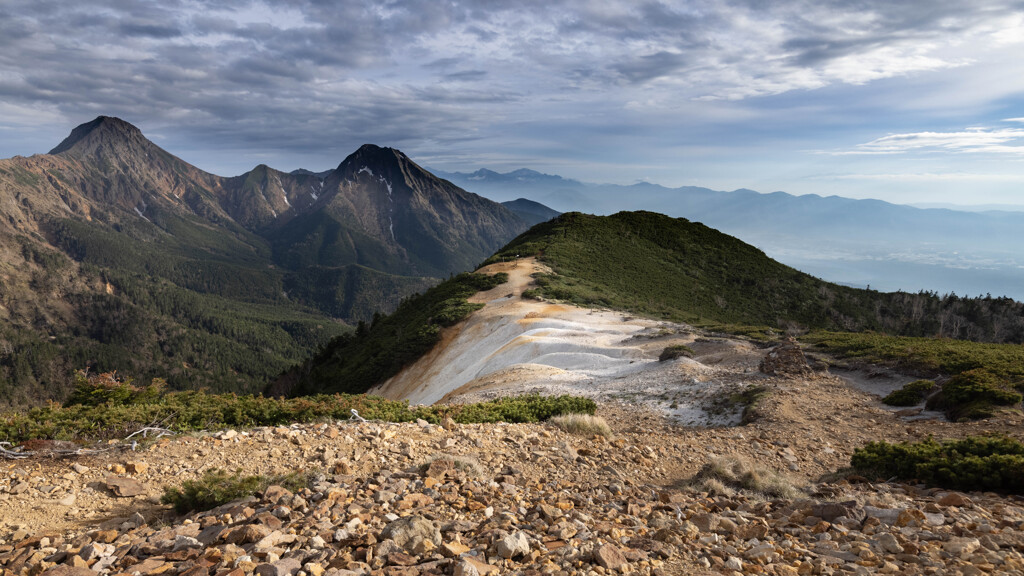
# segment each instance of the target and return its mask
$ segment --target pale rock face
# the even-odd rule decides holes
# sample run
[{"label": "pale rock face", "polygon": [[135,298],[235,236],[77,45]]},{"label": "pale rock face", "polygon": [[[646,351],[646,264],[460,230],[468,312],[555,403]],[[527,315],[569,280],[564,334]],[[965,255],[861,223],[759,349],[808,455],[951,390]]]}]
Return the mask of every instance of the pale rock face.
[{"label": "pale rock face", "polygon": [[424,543],[428,542],[434,547],[440,546],[442,542],[440,529],[431,521],[418,515],[414,515],[399,519],[387,525],[382,533],[382,537],[393,540],[399,547],[410,552],[423,547]]}]

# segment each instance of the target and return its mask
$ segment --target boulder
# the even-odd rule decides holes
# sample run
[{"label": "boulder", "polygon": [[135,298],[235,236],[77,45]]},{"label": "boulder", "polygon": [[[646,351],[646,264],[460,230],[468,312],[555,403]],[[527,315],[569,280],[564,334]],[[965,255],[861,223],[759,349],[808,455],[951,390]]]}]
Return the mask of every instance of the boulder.
[{"label": "boulder", "polygon": [[399,546],[408,552],[419,553],[425,548],[425,543],[430,542],[429,548],[435,548],[441,545],[442,537],[439,528],[431,521],[419,515],[412,515],[394,521],[387,525],[381,535],[382,539],[391,539]]}]

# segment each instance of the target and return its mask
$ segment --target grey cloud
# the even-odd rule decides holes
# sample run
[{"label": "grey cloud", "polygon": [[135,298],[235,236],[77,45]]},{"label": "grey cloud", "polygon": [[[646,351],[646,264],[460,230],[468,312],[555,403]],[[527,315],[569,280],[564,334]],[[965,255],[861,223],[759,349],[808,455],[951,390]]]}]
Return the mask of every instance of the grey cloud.
[{"label": "grey cloud", "polygon": [[421,65],[423,68],[430,69],[447,69],[456,66],[464,60],[461,58],[448,57],[446,58],[440,58]]},{"label": "grey cloud", "polygon": [[137,21],[122,21],[118,28],[121,33],[130,36],[148,37],[162,39],[174,38],[182,35],[181,30],[176,27]]},{"label": "grey cloud", "polygon": [[662,51],[652,54],[644,55],[626,62],[622,62],[611,66],[614,70],[631,82],[638,83],[673,74],[687,65],[687,58],[684,54],[672,53]]},{"label": "grey cloud", "polygon": [[[269,2],[282,21],[263,17],[261,3],[245,0],[180,2],[176,0],[0,0],[0,94],[5,102],[21,105],[50,104],[70,119],[101,112],[146,122],[182,139],[188,134],[222,148],[311,153],[371,141],[410,146],[492,137],[517,122],[537,140],[551,138],[553,121],[591,122],[586,130],[617,135],[606,119],[635,104],[631,117],[648,121],[661,105],[712,95],[717,96],[762,80],[773,84],[757,93],[777,94],[791,90],[786,75],[795,71],[813,76],[831,60],[900,41],[936,41],[1022,7],[1020,3],[898,2],[867,0],[834,3],[729,1],[656,2],[563,0],[458,0],[454,1],[282,0]],[[677,79],[678,91],[667,92],[655,79]],[[860,28],[850,28],[867,11],[879,16]],[[757,26],[772,27],[773,35],[757,35]],[[748,41],[753,48],[733,46],[733,39]]]},{"label": "grey cloud", "polygon": [[455,72],[443,75],[445,79],[451,81],[457,81],[466,82],[482,80],[488,75],[488,72],[484,70],[466,70],[464,71]]}]

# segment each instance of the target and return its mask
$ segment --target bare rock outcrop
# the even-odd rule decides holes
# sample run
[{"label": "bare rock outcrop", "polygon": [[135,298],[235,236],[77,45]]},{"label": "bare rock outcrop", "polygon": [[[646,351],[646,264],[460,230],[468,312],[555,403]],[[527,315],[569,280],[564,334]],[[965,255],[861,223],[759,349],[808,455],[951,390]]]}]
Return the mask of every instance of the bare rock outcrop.
[{"label": "bare rock outcrop", "polygon": [[800,348],[798,343],[793,337],[787,337],[783,342],[769,350],[759,366],[759,370],[765,374],[783,376],[805,376],[813,373],[813,369],[809,365],[806,357]]}]

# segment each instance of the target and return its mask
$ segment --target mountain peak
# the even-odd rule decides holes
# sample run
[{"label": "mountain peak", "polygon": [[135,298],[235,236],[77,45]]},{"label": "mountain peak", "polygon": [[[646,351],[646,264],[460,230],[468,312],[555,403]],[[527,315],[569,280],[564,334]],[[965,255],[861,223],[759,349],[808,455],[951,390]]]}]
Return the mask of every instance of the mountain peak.
[{"label": "mountain peak", "polygon": [[135,126],[119,118],[106,116],[100,116],[90,122],[79,125],[58,146],[51,150],[48,154],[75,153],[86,153],[96,149],[100,144],[118,142],[133,142],[146,141],[141,131]]},{"label": "mountain peak", "polygon": [[363,171],[368,171],[379,176],[397,177],[407,171],[427,173],[419,167],[400,150],[388,147],[382,147],[372,144],[365,144],[351,154],[339,165],[338,170],[349,177]]}]

